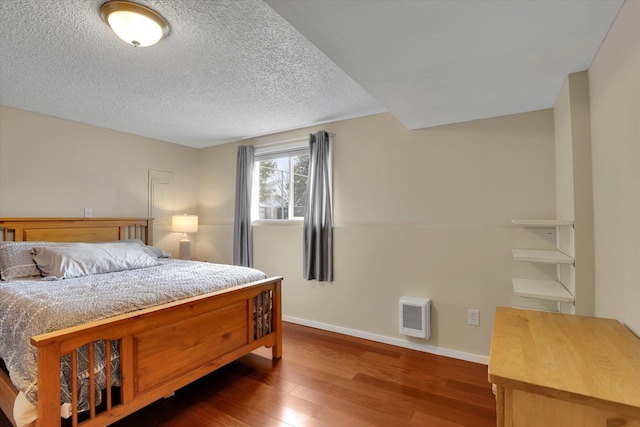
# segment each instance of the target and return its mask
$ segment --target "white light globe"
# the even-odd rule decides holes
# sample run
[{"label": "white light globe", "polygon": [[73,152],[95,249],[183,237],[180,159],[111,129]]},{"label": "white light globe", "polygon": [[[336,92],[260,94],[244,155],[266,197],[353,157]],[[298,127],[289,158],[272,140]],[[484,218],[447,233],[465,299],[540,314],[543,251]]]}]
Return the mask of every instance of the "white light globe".
[{"label": "white light globe", "polygon": [[108,23],[119,37],[126,42],[134,46],[144,47],[152,45],[156,43],[162,38],[163,34],[162,28],[153,20],[145,16],[135,13],[127,11],[118,11],[110,14],[108,18]]}]

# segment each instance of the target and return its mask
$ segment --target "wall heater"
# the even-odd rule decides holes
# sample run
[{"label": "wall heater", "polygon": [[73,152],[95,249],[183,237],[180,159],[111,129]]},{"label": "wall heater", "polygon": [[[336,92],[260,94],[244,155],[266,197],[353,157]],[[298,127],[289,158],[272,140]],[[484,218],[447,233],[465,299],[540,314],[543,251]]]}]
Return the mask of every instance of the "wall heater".
[{"label": "wall heater", "polygon": [[400,324],[399,333],[408,336],[428,339],[430,336],[430,313],[431,303],[430,299],[402,296],[399,302],[399,315],[400,317],[399,326]]}]

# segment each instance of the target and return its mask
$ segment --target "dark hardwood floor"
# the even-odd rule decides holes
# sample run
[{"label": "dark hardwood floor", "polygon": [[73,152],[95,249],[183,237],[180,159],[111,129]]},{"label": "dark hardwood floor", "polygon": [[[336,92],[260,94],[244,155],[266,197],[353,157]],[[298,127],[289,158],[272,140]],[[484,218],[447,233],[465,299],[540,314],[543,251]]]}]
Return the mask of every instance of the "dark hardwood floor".
[{"label": "dark hardwood floor", "polygon": [[396,347],[292,324],[284,323],[283,359],[273,362],[270,357],[270,350],[261,349],[176,392],[175,396],[159,401],[116,423],[116,427],[179,426],[199,427],[204,426],[382,426],[386,427],[417,426],[451,427],[456,426],[495,426],[495,399],[487,382],[487,366]]}]

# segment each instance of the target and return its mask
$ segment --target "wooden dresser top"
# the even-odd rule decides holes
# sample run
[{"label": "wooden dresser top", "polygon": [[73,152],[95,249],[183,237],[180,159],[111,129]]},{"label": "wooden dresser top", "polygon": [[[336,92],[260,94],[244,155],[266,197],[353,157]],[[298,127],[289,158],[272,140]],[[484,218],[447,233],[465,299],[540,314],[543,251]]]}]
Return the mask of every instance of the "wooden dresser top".
[{"label": "wooden dresser top", "polygon": [[598,407],[640,417],[640,340],[617,320],[571,315],[502,307],[497,307],[492,339],[489,366],[489,381],[497,385]]}]

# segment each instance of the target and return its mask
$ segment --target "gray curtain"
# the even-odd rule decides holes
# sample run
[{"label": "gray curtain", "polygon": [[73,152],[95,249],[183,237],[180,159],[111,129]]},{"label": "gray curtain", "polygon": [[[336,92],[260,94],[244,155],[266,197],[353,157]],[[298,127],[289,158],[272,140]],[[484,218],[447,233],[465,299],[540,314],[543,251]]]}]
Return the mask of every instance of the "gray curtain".
[{"label": "gray curtain", "polygon": [[253,247],[251,217],[251,197],[253,173],[254,161],[254,146],[239,146],[237,155],[235,215],[234,224],[234,264],[242,266],[253,267]]},{"label": "gray curtain", "polygon": [[304,236],[303,273],[305,280],[332,281],[333,277],[332,266],[333,262],[332,233],[332,182],[331,159],[331,140],[328,132],[322,131],[309,136],[310,148],[309,171],[307,187],[307,195],[304,218]]}]

